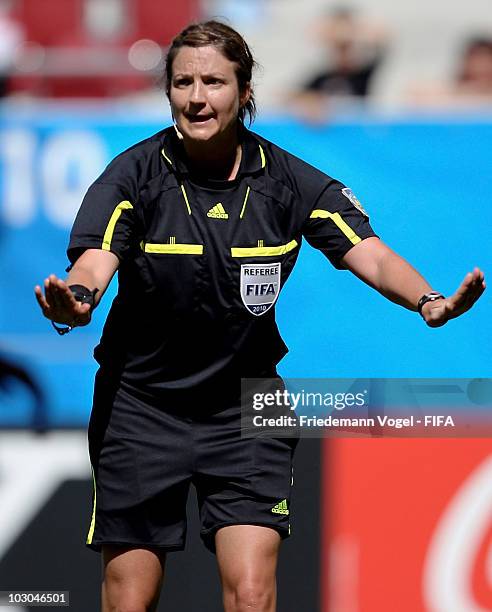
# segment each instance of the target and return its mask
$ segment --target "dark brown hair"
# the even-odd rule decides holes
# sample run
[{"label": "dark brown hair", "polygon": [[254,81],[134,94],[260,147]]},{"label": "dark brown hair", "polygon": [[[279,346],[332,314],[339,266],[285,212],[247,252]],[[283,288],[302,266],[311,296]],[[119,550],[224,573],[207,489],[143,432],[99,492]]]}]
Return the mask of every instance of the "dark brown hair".
[{"label": "dark brown hair", "polygon": [[253,121],[256,115],[256,105],[251,84],[253,69],[256,63],[247,44],[241,35],[231,27],[215,20],[205,22],[195,23],[188,26],[172,40],[167,54],[165,68],[165,84],[166,92],[169,98],[172,75],[172,68],[174,60],[180,48],[187,46],[191,47],[214,46],[230,61],[234,62],[236,75],[240,92],[245,91],[249,84],[251,90],[251,96],[245,105],[239,109],[239,118],[243,123],[246,113],[249,117],[249,124]]}]

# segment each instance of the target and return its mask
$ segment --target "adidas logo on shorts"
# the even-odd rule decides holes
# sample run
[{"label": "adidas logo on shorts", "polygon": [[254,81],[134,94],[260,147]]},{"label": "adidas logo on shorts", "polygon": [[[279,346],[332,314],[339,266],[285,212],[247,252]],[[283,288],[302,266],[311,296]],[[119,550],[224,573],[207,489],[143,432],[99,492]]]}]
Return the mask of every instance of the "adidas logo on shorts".
[{"label": "adidas logo on shorts", "polygon": [[271,511],[273,513],[284,515],[289,515],[289,511],[287,505],[287,501],[288,500],[284,499],[273,507]]},{"label": "adidas logo on shorts", "polygon": [[211,218],[222,219],[228,219],[228,215],[224,208],[223,207],[222,203],[218,203],[210,209],[207,213],[207,217]]}]

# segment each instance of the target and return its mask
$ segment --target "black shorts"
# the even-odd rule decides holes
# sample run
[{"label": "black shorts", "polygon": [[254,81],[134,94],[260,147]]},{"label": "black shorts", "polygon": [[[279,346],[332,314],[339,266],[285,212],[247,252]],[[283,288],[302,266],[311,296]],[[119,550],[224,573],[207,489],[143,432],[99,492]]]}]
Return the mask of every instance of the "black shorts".
[{"label": "black shorts", "polygon": [[183,550],[185,543],[187,522],[186,505],[190,484],[196,487],[201,525],[201,537],[209,550],[215,552],[215,532],[223,526],[241,524],[266,526],[275,529],[283,539],[290,534],[290,499],[292,483],[292,461],[297,438],[241,438],[240,407],[236,405],[216,412],[195,409],[200,405],[200,398],[196,397],[194,410],[166,410],[151,404],[127,389],[107,383],[99,373],[96,383],[95,398],[89,433],[89,444],[95,484],[94,507],[86,545],[97,551],[104,544],[153,547],[163,550]]}]

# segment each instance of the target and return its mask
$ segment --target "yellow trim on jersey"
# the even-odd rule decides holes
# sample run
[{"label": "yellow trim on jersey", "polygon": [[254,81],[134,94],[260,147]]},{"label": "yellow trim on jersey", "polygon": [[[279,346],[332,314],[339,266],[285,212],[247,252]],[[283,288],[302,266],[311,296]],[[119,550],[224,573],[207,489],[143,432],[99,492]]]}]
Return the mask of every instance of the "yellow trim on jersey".
[{"label": "yellow trim on jersey", "polygon": [[262,169],[265,168],[266,164],[266,159],[264,151],[261,145],[258,145],[259,147],[261,159],[262,165]]},{"label": "yellow trim on jersey", "polygon": [[232,257],[252,257],[259,256],[263,257],[276,256],[280,256],[285,254],[296,248],[298,244],[296,240],[293,240],[287,244],[274,247],[263,246],[253,247],[235,247],[231,248],[231,253]]},{"label": "yellow trim on jersey", "polygon": [[203,245],[195,244],[182,244],[173,242],[169,244],[145,243],[141,243],[141,247],[146,253],[161,254],[194,255],[202,255],[204,250]]},{"label": "yellow trim on jersey", "polygon": [[172,160],[166,155],[164,148],[162,148],[161,151],[161,153],[168,163],[172,166],[173,166]]},{"label": "yellow trim on jersey", "polygon": [[192,214],[190,205],[188,199],[186,191],[183,183],[181,183],[181,189],[186,205],[188,210],[188,214],[190,215]]},{"label": "yellow trim on jersey", "polygon": [[362,240],[343,219],[339,213],[331,213],[325,210],[318,209],[311,212],[310,218],[314,219],[317,218],[326,219],[328,218],[332,220],[343,233],[354,245],[359,243]]},{"label": "yellow trim on jersey", "polygon": [[111,247],[111,244],[116,224],[123,210],[129,209],[133,208],[132,204],[128,201],[122,201],[117,205],[112,214],[109,221],[104,234],[102,244],[102,250],[110,251]]},{"label": "yellow trim on jersey", "polygon": [[247,202],[249,197],[250,191],[250,187],[248,184],[243,204],[243,206],[240,215],[240,219],[244,218],[243,217]]},{"label": "yellow trim on jersey", "polygon": [[87,535],[86,544],[92,544],[92,541],[95,528],[96,505],[96,485],[94,471],[92,468],[93,486],[93,510],[89,530]]}]

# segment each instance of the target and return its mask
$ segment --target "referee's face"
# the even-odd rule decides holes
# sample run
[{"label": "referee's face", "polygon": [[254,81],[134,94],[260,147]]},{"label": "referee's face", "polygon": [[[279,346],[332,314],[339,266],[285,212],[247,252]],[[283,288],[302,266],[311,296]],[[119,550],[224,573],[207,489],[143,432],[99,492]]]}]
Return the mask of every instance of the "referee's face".
[{"label": "referee's face", "polygon": [[196,48],[184,46],[177,53],[172,66],[172,76],[169,94],[171,106],[176,123],[186,142],[213,142],[228,137],[235,138],[239,108],[246,103],[249,97],[249,90],[240,92],[235,69],[235,63],[229,60],[215,46],[205,46]]}]

